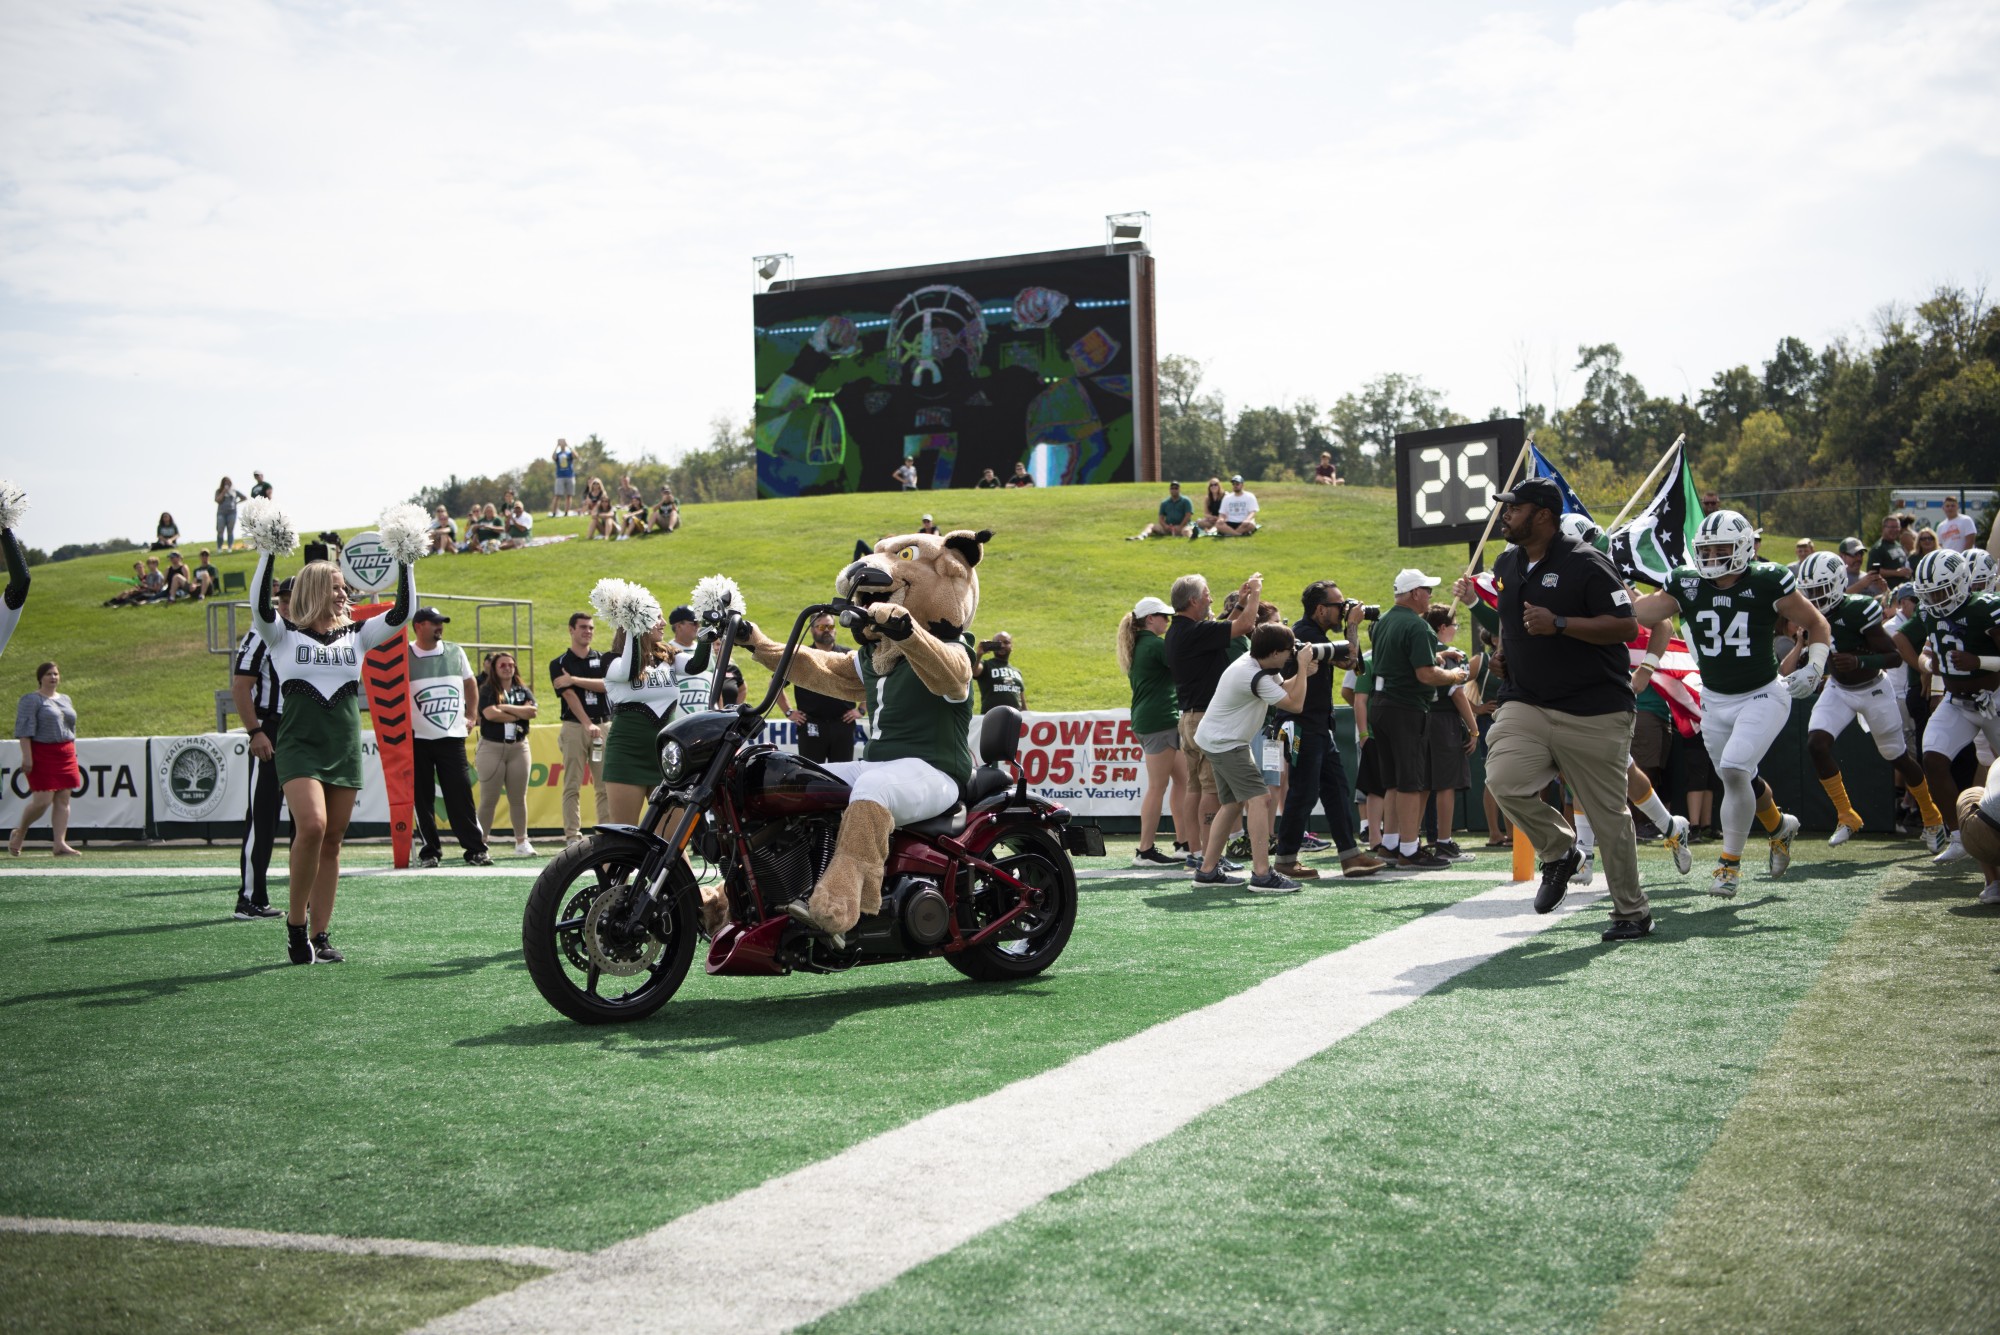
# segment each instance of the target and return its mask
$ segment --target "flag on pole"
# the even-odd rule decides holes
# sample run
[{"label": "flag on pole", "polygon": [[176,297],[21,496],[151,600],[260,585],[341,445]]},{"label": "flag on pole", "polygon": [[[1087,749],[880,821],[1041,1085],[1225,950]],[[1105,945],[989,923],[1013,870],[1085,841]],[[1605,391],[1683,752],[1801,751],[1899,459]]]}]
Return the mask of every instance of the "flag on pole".
[{"label": "flag on pole", "polygon": [[1625,580],[1660,586],[1674,567],[1686,564],[1703,514],[1684,444],[1677,444],[1662,471],[1654,494],[1643,510],[1611,534],[1609,556]]},{"label": "flag on pole", "polygon": [[1530,440],[1528,447],[1531,455],[1528,476],[1543,478],[1553,481],[1562,495],[1564,514],[1576,513],[1590,519],[1589,512],[1560,472]]}]

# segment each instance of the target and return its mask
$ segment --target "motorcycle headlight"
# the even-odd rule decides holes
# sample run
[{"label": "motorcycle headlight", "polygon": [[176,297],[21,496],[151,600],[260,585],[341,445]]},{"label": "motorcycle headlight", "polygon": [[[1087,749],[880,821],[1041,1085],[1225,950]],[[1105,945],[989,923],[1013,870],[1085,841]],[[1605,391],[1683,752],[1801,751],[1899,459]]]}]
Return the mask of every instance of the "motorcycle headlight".
[{"label": "motorcycle headlight", "polygon": [[670,738],[660,747],[659,758],[662,777],[668,783],[678,783],[685,775],[685,754],[680,742]]}]

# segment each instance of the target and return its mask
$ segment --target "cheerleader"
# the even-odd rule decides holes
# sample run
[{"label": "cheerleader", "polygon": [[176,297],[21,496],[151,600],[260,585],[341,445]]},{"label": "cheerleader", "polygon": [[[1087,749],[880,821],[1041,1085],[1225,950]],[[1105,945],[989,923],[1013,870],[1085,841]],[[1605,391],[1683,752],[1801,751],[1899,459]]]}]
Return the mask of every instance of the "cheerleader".
[{"label": "cheerleader", "polygon": [[25,604],[30,584],[30,576],[25,557],[13,531],[16,524],[25,515],[27,497],[10,482],[0,481],[0,551],[3,551],[8,578],[4,593],[0,598],[0,653],[4,653]]},{"label": "cheerleader", "polygon": [[679,697],[679,684],[658,601],[641,585],[609,578],[599,581],[589,597],[596,614],[618,628],[613,660],[605,672],[606,695],[612,707],[612,725],[603,752],[603,771],[609,798],[609,824],[636,824],[643,812],[646,797],[659,780],[657,737]]},{"label": "cheerleader", "polygon": [[261,554],[253,579],[252,623],[269,650],[285,701],[284,723],[277,740],[274,764],[295,827],[290,847],[289,958],[292,964],[339,963],[345,958],[330,944],[328,932],[338,882],[340,847],[363,781],[358,694],[365,653],[399,635],[414,609],[413,563],[428,546],[427,520],[415,506],[393,506],[379,521],[384,545],[398,562],[398,596],[391,610],[355,624],[348,619],[348,593],[339,567],[324,561],[309,562],[293,577],[288,620],[279,619],[273,608],[273,558],[294,548],[297,536],[289,517],[269,500],[252,500],[243,507],[242,527],[251,547]]}]

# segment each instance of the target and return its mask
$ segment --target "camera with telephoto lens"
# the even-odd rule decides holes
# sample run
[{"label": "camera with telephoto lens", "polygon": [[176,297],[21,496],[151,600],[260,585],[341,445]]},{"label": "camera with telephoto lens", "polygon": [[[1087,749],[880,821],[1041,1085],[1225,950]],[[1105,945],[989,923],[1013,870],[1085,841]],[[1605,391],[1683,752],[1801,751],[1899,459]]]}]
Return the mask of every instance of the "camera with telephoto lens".
[{"label": "camera with telephoto lens", "polygon": [[1313,642],[1295,641],[1295,657],[1302,655],[1311,657],[1318,666],[1328,666],[1340,659],[1346,658],[1351,649],[1351,644],[1346,641]]},{"label": "camera with telephoto lens", "polygon": [[1356,607],[1360,607],[1363,621],[1372,623],[1379,619],[1381,610],[1379,605],[1363,605],[1354,600],[1346,600],[1340,605],[1339,614],[1339,619],[1343,622],[1350,616]]}]

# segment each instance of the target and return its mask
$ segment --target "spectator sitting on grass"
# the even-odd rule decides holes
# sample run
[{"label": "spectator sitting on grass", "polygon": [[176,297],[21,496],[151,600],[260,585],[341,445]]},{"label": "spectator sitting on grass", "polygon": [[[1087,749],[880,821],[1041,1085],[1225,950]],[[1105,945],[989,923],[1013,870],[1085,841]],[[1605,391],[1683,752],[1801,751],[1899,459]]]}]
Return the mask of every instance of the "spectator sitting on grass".
[{"label": "spectator sitting on grass", "polygon": [[613,502],[601,479],[592,477],[586,485],[582,505],[582,509],[588,520],[586,537],[590,539],[602,538],[608,540],[615,538],[617,533]]},{"label": "spectator sitting on grass", "polygon": [[207,598],[220,590],[221,578],[220,573],[210,560],[211,553],[207,548],[199,551],[199,563],[190,571],[190,580],[196,598]]},{"label": "spectator sitting on grass", "polygon": [[107,607],[132,604],[143,600],[145,591],[144,577],[145,567],[143,562],[135,560],[132,564],[131,587],[106,600],[103,605]]},{"label": "spectator sitting on grass", "polygon": [[1156,519],[1129,540],[1144,540],[1154,537],[1176,537],[1189,536],[1192,528],[1193,504],[1183,496],[1178,481],[1169,482],[1169,494],[1159,503]]},{"label": "spectator sitting on grass", "polygon": [[991,468],[985,468],[981,477],[975,485],[977,489],[999,489],[1003,485]]},{"label": "spectator sitting on grass", "polygon": [[1028,472],[1024,462],[1017,461],[1014,466],[1013,475],[1006,481],[1006,486],[1010,488],[1032,488],[1037,484]]},{"label": "spectator sitting on grass", "polygon": [[1259,530],[1255,518],[1259,508],[1255,494],[1245,490],[1243,476],[1236,474],[1231,477],[1232,490],[1222,497],[1220,516],[1213,529],[1216,536],[1249,536]]},{"label": "spectator sitting on grass", "polygon": [[177,549],[169,553],[169,563],[164,573],[169,600],[177,600],[194,597],[192,572]]},{"label": "spectator sitting on grass", "polygon": [[619,540],[645,536],[649,531],[650,512],[639,492],[634,488],[624,494],[623,510],[619,522]]},{"label": "spectator sitting on grass", "polygon": [[1213,532],[1220,521],[1222,504],[1225,490],[1219,477],[1211,477],[1208,481],[1205,496],[1203,514],[1194,521],[1200,531]]},{"label": "spectator sitting on grass", "polygon": [[678,502],[670,485],[663,483],[660,489],[660,495],[653,508],[652,517],[652,532],[673,533],[680,527],[681,521]]},{"label": "spectator sitting on grass", "polygon": [[1339,477],[1330,452],[1322,452],[1312,480],[1317,485],[1342,485],[1344,480]]},{"label": "spectator sitting on grass", "polygon": [[926,514],[921,517],[918,533],[923,534],[935,535],[939,533],[939,529],[935,523],[932,515]]},{"label": "spectator sitting on grass", "polygon": [[145,560],[145,569],[140,580],[141,597],[138,601],[147,602],[165,601],[170,595],[170,585],[161,568],[159,557],[148,556]]},{"label": "spectator sitting on grass", "polygon": [[460,547],[460,552],[486,552],[496,549],[505,532],[504,524],[500,520],[495,506],[490,503],[483,506],[474,505],[467,519],[465,540]]},{"label": "spectator sitting on grass", "polygon": [[504,521],[505,535],[501,543],[502,550],[517,549],[526,546],[533,536],[533,517],[526,510],[524,505],[517,499],[512,502]]},{"label": "spectator sitting on grass", "polygon": [[180,532],[171,514],[167,512],[162,512],[156,526],[156,540],[150,544],[149,550],[170,550],[177,543]]},{"label": "spectator sitting on grass", "polygon": [[444,505],[440,504],[435,507],[429,532],[431,553],[454,553],[457,549],[457,538],[455,526]]}]

